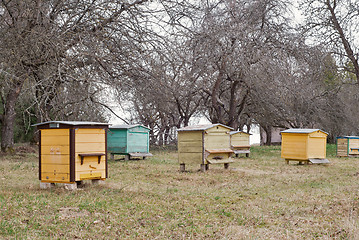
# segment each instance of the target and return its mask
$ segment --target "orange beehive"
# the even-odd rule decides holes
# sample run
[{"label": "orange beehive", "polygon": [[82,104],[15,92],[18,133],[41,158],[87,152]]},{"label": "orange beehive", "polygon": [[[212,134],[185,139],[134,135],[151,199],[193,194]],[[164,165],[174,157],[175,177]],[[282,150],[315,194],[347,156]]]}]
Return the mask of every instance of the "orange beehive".
[{"label": "orange beehive", "polygon": [[107,139],[106,132],[108,128],[108,123],[86,122],[60,121],[52,121],[35,124],[40,132],[39,143],[39,181],[46,183],[73,183],[84,180],[102,180],[106,179],[108,174],[107,165]]}]

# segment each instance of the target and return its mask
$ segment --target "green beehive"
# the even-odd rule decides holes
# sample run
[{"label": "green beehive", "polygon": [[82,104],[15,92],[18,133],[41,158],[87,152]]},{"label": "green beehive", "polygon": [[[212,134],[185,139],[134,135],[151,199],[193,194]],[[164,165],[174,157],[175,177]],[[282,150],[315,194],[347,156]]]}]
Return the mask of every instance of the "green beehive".
[{"label": "green beehive", "polygon": [[142,157],[143,159],[153,155],[149,151],[149,135],[150,129],[141,125],[138,124],[134,125],[116,125],[109,128],[108,135],[108,151],[111,155],[111,158],[114,159],[114,155],[125,155],[125,159],[128,160],[134,157]]}]

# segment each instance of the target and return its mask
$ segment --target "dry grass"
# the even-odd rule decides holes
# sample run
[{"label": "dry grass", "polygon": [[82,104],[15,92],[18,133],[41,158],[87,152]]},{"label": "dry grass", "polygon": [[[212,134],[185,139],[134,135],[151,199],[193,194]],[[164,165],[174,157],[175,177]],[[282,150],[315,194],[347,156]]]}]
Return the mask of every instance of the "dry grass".
[{"label": "dry grass", "polygon": [[224,170],[222,165],[211,166],[209,171],[205,173],[197,172],[199,166],[187,166],[190,172],[180,173],[175,151],[156,151],[152,159],[137,161],[109,161],[110,178],[102,185],[94,186],[87,184],[78,191],[68,191],[59,186],[48,190],[40,190],[37,175],[37,153],[31,153],[0,157],[0,238],[41,239],[176,239],[359,239],[359,167],[357,158],[334,158],[333,153],[333,146],[329,146],[329,155],[330,165],[287,165],[281,160],[279,147],[254,147],[250,159],[242,158],[230,166],[230,170]]}]

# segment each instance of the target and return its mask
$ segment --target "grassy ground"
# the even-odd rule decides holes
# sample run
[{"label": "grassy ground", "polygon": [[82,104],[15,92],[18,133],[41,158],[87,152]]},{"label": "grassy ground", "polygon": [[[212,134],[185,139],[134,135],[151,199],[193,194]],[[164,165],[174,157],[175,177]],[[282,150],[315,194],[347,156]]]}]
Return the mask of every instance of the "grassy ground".
[{"label": "grassy ground", "polygon": [[187,166],[189,172],[180,174],[176,151],[155,151],[152,159],[137,161],[109,161],[110,178],[102,185],[94,186],[87,184],[78,191],[68,191],[59,186],[46,190],[40,190],[37,177],[38,167],[36,153],[21,153],[11,156],[1,156],[0,161],[0,238],[11,239],[144,239],[359,239],[359,158],[335,158],[335,146],[331,145],[327,147],[330,165],[298,165],[294,163],[287,165],[280,158],[280,147],[253,147],[251,157],[238,159],[235,163],[230,165],[230,170],[224,170],[222,165],[212,165],[207,173],[198,172],[199,166]]}]

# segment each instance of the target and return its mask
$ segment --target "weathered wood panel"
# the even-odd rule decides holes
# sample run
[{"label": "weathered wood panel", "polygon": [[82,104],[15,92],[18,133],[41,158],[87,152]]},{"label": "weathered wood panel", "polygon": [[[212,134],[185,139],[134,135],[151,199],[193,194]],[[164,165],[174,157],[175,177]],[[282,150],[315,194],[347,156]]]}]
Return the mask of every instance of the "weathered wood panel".
[{"label": "weathered wood panel", "polygon": [[186,152],[177,153],[179,154],[179,163],[192,164],[201,164],[202,162],[202,153],[194,153]]},{"label": "weathered wood panel", "polygon": [[75,175],[75,178],[80,180],[76,180],[78,181],[92,179],[105,179],[106,177],[104,171],[86,171],[80,172],[82,171],[77,171]]},{"label": "weathered wood panel", "polygon": [[337,156],[344,157],[344,156],[348,156],[348,139],[342,138],[343,139],[338,138],[337,141]]},{"label": "weathered wood panel", "polygon": [[42,154],[41,157],[41,163],[44,164],[69,164],[69,154],[51,154],[53,155],[47,154]]},{"label": "weathered wood panel", "polygon": [[201,164],[203,155],[202,154],[203,149],[202,136],[202,131],[194,131],[192,132],[178,132],[178,157],[179,163],[192,164]]},{"label": "weathered wood panel", "polygon": [[148,133],[150,130],[141,126],[136,126],[138,127],[135,127],[128,129],[128,133],[129,131],[130,133],[133,132],[138,133],[136,132]]},{"label": "weathered wood panel", "polygon": [[231,145],[234,146],[248,146],[250,145],[249,136],[251,136],[245,133],[237,133],[232,135],[231,136]]},{"label": "weathered wood panel", "polygon": [[130,152],[141,152],[146,153],[148,148],[148,136],[149,136],[147,132],[129,132],[128,135],[128,142],[127,151]]},{"label": "weathered wood panel", "polygon": [[205,134],[205,144],[205,149],[230,149],[230,137],[228,133],[224,132],[218,132],[216,133],[209,133]]},{"label": "weathered wood panel", "polygon": [[226,163],[233,162],[233,161],[230,156],[231,156],[231,154],[225,153],[213,153],[209,154],[206,158],[206,162],[209,163],[210,163],[211,160],[215,160],[215,162],[220,163]]},{"label": "weathered wood panel", "polygon": [[358,149],[359,147],[359,139],[352,138],[350,139],[349,140],[349,154],[352,155],[358,155],[359,153]]},{"label": "weathered wood panel", "polygon": [[[105,156],[101,156],[100,164],[98,164],[98,156],[88,156],[84,157],[83,163],[81,166],[81,158],[78,154],[85,153],[102,153],[106,154],[105,136],[106,132],[104,129],[77,129],[75,135],[76,133],[75,142],[75,181],[80,181],[86,179],[97,178],[100,173],[102,179],[106,177],[106,167]],[[93,177],[85,178],[86,174],[89,174]],[[98,174],[95,176],[91,174],[96,172]]]},{"label": "weathered wood panel", "polygon": [[323,132],[318,130],[318,131],[313,132],[308,135],[311,137],[325,137],[328,135]]},{"label": "weathered wood panel", "polygon": [[308,158],[326,158],[326,137],[323,137],[323,134],[320,138],[319,136],[313,137],[309,137],[308,148],[308,155],[307,153]]},{"label": "weathered wood panel", "polygon": [[224,127],[219,125],[220,126],[217,126],[210,128],[205,131],[208,133],[229,133],[230,129]]},{"label": "weathered wood panel", "polygon": [[43,176],[41,180],[43,182],[58,182],[62,183],[62,182],[66,183],[70,182],[70,174],[68,173],[63,173],[47,172],[43,172],[42,170],[41,175]]},{"label": "weathered wood panel", "polygon": [[64,182],[69,181],[69,175],[70,171],[69,162],[69,154],[70,150],[69,141],[69,129],[42,129],[41,132],[41,181]]},{"label": "weathered wood panel", "polygon": [[50,136],[50,137],[55,136],[64,136],[69,135],[69,129],[42,129],[41,132],[41,137]]},{"label": "weathered wood panel", "polygon": [[281,157],[287,159],[299,159],[303,160],[308,159],[307,154],[307,146],[308,136],[305,134],[296,134],[282,133],[282,142],[281,153]]},{"label": "weathered wood panel", "polygon": [[69,173],[69,164],[43,164],[41,170],[44,172],[51,173],[49,172],[56,173]]},{"label": "weathered wood panel", "polygon": [[89,143],[77,143],[76,141],[75,147],[76,153],[105,153],[105,142]]}]

